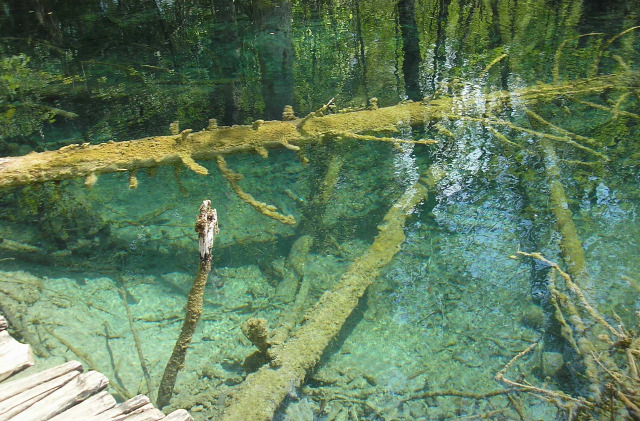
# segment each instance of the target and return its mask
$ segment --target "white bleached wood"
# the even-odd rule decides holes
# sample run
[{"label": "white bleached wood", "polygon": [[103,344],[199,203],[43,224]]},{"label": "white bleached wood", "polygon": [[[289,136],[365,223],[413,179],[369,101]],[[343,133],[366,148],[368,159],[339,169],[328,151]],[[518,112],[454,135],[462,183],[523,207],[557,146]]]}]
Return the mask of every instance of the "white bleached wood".
[{"label": "white bleached wood", "polygon": [[77,376],[67,384],[43,399],[35,403],[29,408],[22,412],[20,416],[26,420],[47,420],[61,413],[92,395],[106,388],[108,384],[108,379],[101,373],[94,371],[89,371],[88,373]]},{"label": "white bleached wood", "polygon": [[[128,413],[124,414],[117,415],[107,419],[110,421],[117,421],[128,420],[135,415],[142,414],[155,409],[153,404],[149,403]],[[106,420],[104,418],[95,417],[90,419],[90,421]]]},{"label": "white bleached wood", "polygon": [[0,331],[0,381],[1,381],[22,370],[33,365],[34,361],[33,353],[30,346],[19,342],[12,338],[6,330]]},{"label": "white bleached wood", "polygon": [[164,419],[165,417],[164,413],[157,409],[152,407],[142,412],[129,414],[121,418],[117,418],[117,420],[130,421],[156,421]]},{"label": "white bleached wood", "polygon": [[150,403],[150,399],[144,395],[138,395],[113,408],[106,411],[93,418],[92,417],[92,421],[107,421],[114,420],[118,417],[128,414],[133,413],[138,410],[142,408],[153,407]]},{"label": "white bleached wood", "polygon": [[72,371],[56,378],[27,390],[4,401],[0,402],[0,421],[9,420],[19,415],[38,402],[44,399],[70,382],[80,374],[78,371]]},{"label": "white bleached wood", "polygon": [[24,378],[0,385],[0,403],[20,393],[68,373],[74,371],[82,372],[83,368],[80,362],[74,360],[32,375]]},{"label": "white bleached wood", "polygon": [[52,421],[85,420],[100,413],[115,407],[117,403],[114,397],[109,394],[105,389],[97,394],[90,397],[49,420]]},{"label": "white bleached wood", "polygon": [[179,409],[172,412],[162,419],[162,421],[193,421],[193,419],[187,411],[183,409]]}]

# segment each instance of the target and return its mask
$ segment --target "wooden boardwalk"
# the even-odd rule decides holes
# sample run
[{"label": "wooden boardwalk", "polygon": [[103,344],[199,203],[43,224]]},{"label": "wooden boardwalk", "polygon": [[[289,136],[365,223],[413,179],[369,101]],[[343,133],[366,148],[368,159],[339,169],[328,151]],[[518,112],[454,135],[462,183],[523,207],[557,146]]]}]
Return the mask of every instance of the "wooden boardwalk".
[{"label": "wooden boardwalk", "polygon": [[109,381],[103,374],[96,371],[83,372],[82,364],[74,360],[15,381],[4,381],[10,377],[34,364],[33,354],[29,345],[21,344],[8,334],[6,319],[0,315],[0,421],[12,420],[19,421],[38,421],[42,420],[63,421],[83,420],[92,421],[124,420],[129,421],[193,421],[187,410],[179,409],[166,416],[153,406],[147,396],[139,395],[119,404],[106,390]]}]

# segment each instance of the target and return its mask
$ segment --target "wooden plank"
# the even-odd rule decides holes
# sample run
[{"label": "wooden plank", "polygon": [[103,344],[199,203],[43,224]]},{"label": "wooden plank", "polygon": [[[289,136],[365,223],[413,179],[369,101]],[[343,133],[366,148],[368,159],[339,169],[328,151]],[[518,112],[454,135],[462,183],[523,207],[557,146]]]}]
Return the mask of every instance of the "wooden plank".
[{"label": "wooden plank", "polygon": [[81,363],[77,361],[70,361],[63,364],[32,375],[24,378],[0,385],[0,403],[16,395],[68,373],[73,371],[82,372],[83,368]]},{"label": "wooden plank", "polygon": [[101,373],[94,371],[90,371],[87,373],[76,376],[72,381],[31,406],[20,414],[21,419],[30,420],[47,420],[61,413],[80,402],[106,388],[108,384],[108,379]]},{"label": "wooden plank", "polygon": [[34,361],[33,353],[30,346],[17,341],[9,335],[8,331],[4,330],[0,332],[0,381],[1,381],[22,370],[33,365]]},{"label": "wooden plank", "polygon": [[193,421],[193,419],[187,411],[183,409],[179,409],[172,412],[162,419],[162,421]]},{"label": "wooden plank", "polygon": [[117,403],[114,397],[109,394],[105,389],[97,394],[90,397],[84,401],[72,407],[58,415],[50,419],[50,421],[85,420],[100,413],[115,407]]},{"label": "wooden plank", "polygon": [[143,413],[150,410],[155,409],[153,403],[149,403],[135,410],[128,413],[129,414],[124,414],[117,416],[112,420],[114,421],[118,421],[126,419],[129,417],[134,415]]},{"label": "wooden plank", "polygon": [[9,420],[14,417],[19,415],[37,402],[42,400],[70,382],[80,374],[78,371],[72,371],[70,372],[34,387],[1,402],[0,403],[0,421]]},{"label": "wooden plank", "polygon": [[132,421],[156,421],[164,419],[165,417],[164,413],[157,409],[152,407],[142,412],[138,413],[125,415],[123,418],[118,418],[115,420]]},{"label": "wooden plank", "polygon": [[144,395],[138,395],[124,402],[119,405],[100,414],[92,419],[94,421],[108,421],[113,420],[120,416],[132,413],[142,408],[146,408],[147,405],[152,408],[153,407],[150,403],[150,399]]},{"label": "wooden plank", "polygon": [[0,315],[0,331],[4,331],[8,329],[8,324],[4,316]]},{"label": "wooden plank", "polygon": [[164,419],[165,415],[150,403],[142,406],[125,414],[115,414],[111,417],[105,418],[102,413],[96,417],[87,419],[87,421],[150,421]]}]

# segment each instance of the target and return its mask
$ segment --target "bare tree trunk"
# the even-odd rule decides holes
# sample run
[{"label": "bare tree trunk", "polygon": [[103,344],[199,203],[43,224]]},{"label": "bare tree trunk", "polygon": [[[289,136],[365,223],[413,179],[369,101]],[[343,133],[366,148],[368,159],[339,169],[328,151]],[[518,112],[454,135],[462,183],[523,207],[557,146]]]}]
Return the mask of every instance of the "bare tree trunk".
[{"label": "bare tree trunk", "polygon": [[178,373],[183,366],[186,354],[202,312],[204,290],[211,267],[211,253],[214,239],[218,231],[217,211],[211,208],[211,200],[206,200],[202,203],[196,225],[196,231],[199,237],[199,248],[200,254],[199,269],[188,298],[186,314],[180,334],[164,372],[158,392],[157,405],[159,409],[168,404],[172,395]]}]

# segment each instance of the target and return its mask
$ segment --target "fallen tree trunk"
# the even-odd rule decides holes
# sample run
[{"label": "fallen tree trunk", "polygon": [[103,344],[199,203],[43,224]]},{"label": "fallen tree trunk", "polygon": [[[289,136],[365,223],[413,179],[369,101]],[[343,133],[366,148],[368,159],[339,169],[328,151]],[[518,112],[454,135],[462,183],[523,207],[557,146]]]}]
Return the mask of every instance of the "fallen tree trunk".
[{"label": "fallen tree trunk", "polygon": [[364,132],[394,131],[399,121],[415,126],[446,117],[455,119],[462,115],[479,114],[492,110],[500,109],[507,103],[516,103],[526,105],[564,95],[575,95],[599,92],[615,87],[621,77],[617,74],[577,80],[559,84],[543,84],[527,87],[514,92],[498,91],[483,96],[484,102],[479,104],[477,97],[461,96],[447,96],[421,103],[403,103],[389,107],[319,116],[314,115],[291,121],[257,121],[252,125],[214,128],[198,132],[186,130],[174,135],[149,137],[130,141],[108,142],[96,145],[85,144],[67,146],[55,151],[28,154],[24,156],[0,158],[0,188],[20,186],[40,182],[85,177],[87,186],[92,186],[100,174],[119,172],[130,172],[130,186],[136,187],[135,171],[139,169],[156,167],[162,165],[184,165],[198,174],[207,174],[208,170],[194,160],[209,160],[216,157],[244,153],[258,153],[265,157],[270,149],[284,147],[297,150],[300,145],[316,141],[324,136],[339,135],[343,137]]},{"label": "fallen tree trunk", "polygon": [[442,172],[431,171],[426,180],[426,185],[420,182],[410,187],[385,216],[379,227],[379,232],[373,243],[365,253],[354,261],[333,289],[324,293],[316,305],[306,313],[303,324],[282,345],[275,345],[268,351],[272,359],[271,366],[265,365],[256,372],[249,374],[243,383],[230,394],[224,411],[220,419],[224,421],[233,421],[237,420],[256,421],[271,420],[274,413],[282,401],[294,388],[299,387],[308,372],[316,365],[330,341],[337,335],[367,289],[380,274],[381,269],[385,267],[400,250],[405,237],[404,232],[405,221],[415,206],[427,197],[427,185],[433,186]]}]

